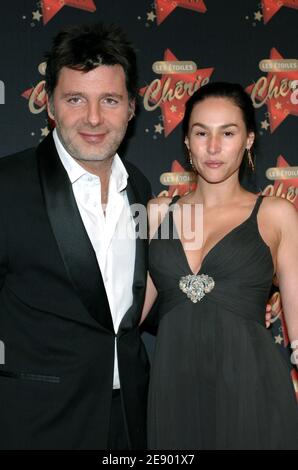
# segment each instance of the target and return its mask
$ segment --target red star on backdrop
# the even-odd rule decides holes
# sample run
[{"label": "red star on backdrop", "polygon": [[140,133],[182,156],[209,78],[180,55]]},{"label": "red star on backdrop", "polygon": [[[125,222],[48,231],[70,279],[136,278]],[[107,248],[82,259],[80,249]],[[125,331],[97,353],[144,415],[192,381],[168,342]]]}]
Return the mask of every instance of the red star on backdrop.
[{"label": "red star on backdrop", "polygon": [[[289,114],[298,116],[298,105],[293,104],[290,99],[291,95],[291,90],[286,96],[282,96],[274,97],[275,93],[273,93],[271,98],[268,97],[266,102],[269,113],[270,129],[272,134],[276,129],[283,121]],[[256,97],[259,101],[263,101],[265,97],[268,92],[269,85],[271,80],[274,76],[276,77],[274,87],[279,89],[282,79],[291,80],[298,80],[298,71],[286,71],[284,72],[269,72],[267,78],[267,85],[262,94],[262,95]],[[284,59],[275,48],[271,48],[270,59]],[[251,93],[254,86],[254,84],[246,88],[247,93]]]},{"label": "red star on backdrop", "polygon": [[[280,194],[286,195],[289,188],[291,187],[298,188],[298,178],[293,178],[291,179],[284,179],[276,180],[274,184],[274,195],[282,183],[282,193]],[[280,155],[277,160],[276,168],[281,168],[288,167],[290,166],[287,161],[286,161],[282,155]],[[294,204],[295,205],[297,212],[298,210],[298,197],[296,197]]]},{"label": "red star on backdrop", "polygon": [[[196,183],[192,182],[188,182],[190,183],[184,184],[170,185],[168,188],[168,197],[173,197],[177,195],[183,196],[189,192],[194,190],[196,186]],[[184,173],[188,171],[184,169],[182,165],[176,160],[175,159],[172,163],[171,169],[171,173]]]},{"label": "red star on backdrop", "polygon": [[203,13],[205,13],[207,10],[203,0],[198,0],[194,1],[190,0],[175,0],[177,1],[169,0],[155,0],[155,6],[157,17],[157,25],[161,24],[170,13],[178,7],[180,7]]},{"label": "red star on backdrop", "polygon": [[66,5],[68,6],[93,12],[96,10],[96,7],[93,0],[41,0],[42,7],[43,21],[44,25],[48,23],[57,13],[59,11]]},{"label": "red star on backdrop", "polygon": [[[166,138],[179,124],[183,119],[185,108],[185,104],[191,96],[186,91],[184,95],[180,100],[175,98],[170,101],[162,101],[160,105],[162,111],[164,131]],[[175,79],[174,85],[170,84],[172,89],[177,82],[181,81],[195,85],[196,82],[200,82],[205,79],[210,77],[213,72],[214,68],[207,68],[205,69],[199,69],[192,73],[170,74],[163,74],[161,80],[161,90],[167,79],[171,78],[171,84]],[[164,61],[176,61],[178,60],[168,48],[164,55]],[[143,97],[148,87],[144,87],[139,90],[139,94]],[[151,97],[150,100],[153,103],[157,103],[160,98],[158,97]]]},{"label": "red star on backdrop", "polygon": [[264,21],[265,25],[283,6],[298,9],[298,0],[262,0],[262,5]]}]

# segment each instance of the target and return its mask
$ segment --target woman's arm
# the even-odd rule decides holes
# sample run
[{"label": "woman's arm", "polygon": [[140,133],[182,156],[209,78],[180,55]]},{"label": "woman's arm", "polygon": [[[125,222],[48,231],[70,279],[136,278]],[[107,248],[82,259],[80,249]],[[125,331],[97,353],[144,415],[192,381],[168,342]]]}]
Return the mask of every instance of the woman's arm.
[{"label": "woman's arm", "polygon": [[[159,226],[168,210],[169,204],[171,199],[167,197],[159,197],[149,201],[147,208],[149,227],[149,235],[150,241],[157,231]],[[144,304],[142,312],[141,319],[140,323],[142,323],[148,314],[152,307],[157,297],[157,291],[151,278],[148,272],[147,277],[146,291]]]},{"label": "woman's arm", "polygon": [[151,278],[149,273],[147,273],[147,278],[146,291],[144,304],[141,317],[140,324],[142,323],[148,314],[152,307],[157,297],[157,291]]},{"label": "woman's arm", "polygon": [[292,358],[296,357],[296,364],[297,366],[298,344],[298,268],[298,215],[293,204],[287,201],[281,200],[277,212],[277,216],[280,223],[280,241],[277,252],[277,277],[283,302],[283,308],[289,339],[294,352]]}]

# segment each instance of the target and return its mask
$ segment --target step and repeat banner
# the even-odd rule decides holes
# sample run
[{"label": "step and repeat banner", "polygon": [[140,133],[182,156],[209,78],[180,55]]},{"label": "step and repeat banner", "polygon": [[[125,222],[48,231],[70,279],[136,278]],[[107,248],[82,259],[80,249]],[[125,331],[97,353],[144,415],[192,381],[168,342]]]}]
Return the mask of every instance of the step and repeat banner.
[{"label": "step and repeat banner", "polygon": [[[1,66],[0,71],[0,122],[1,128],[0,157],[37,145],[49,132],[50,128],[45,109],[44,75],[45,71],[44,53],[49,49],[52,37],[62,28],[70,25],[100,21],[119,24],[127,33],[137,50],[139,73],[139,98],[137,114],[122,151],[122,156],[136,164],[151,181],[155,195],[164,194],[168,195],[183,194],[194,186],[193,176],[189,171],[184,151],[181,125],[185,104],[194,91],[208,82],[221,80],[241,83],[251,95],[257,113],[258,141],[255,176],[244,181],[248,188],[288,199],[298,208],[298,155],[297,151],[298,119],[298,71],[297,50],[298,0],[48,0],[19,0],[14,2],[2,1],[0,7]],[[271,329],[275,342],[291,365],[289,343],[283,318],[281,314],[274,322]],[[297,373],[292,367],[292,375],[298,395]],[[150,351],[153,345],[153,340],[149,337],[145,340]]]}]

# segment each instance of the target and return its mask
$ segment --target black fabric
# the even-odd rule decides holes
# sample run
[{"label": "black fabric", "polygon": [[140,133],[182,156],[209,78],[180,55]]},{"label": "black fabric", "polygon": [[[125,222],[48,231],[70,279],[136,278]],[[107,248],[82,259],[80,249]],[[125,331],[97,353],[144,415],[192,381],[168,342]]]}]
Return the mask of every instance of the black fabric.
[{"label": "black fabric", "polygon": [[263,198],[259,197],[251,216],[221,239],[206,256],[198,274],[207,274],[215,280],[215,288],[195,304],[179,288],[180,278],[191,273],[183,247],[175,232],[171,210],[162,223],[172,222],[173,233],[169,240],[152,239],[149,250],[149,267],[152,278],[159,291],[158,314],[159,325],[150,383],[148,415],[148,436],[150,449],[298,449],[298,408],[288,366],[275,345],[270,333],[265,327],[265,305],[270,290],[273,273],[273,264],[270,251],[258,233],[257,212]]},{"label": "black fabric", "polygon": [[129,450],[128,440],[127,435],[123,414],[123,409],[121,401],[121,393],[118,389],[113,391],[112,395],[111,412],[110,420],[109,435],[107,449],[112,450]]},{"label": "black fabric", "polygon": [[[147,263],[147,240],[136,240],[138,256],[135,263],[133,290],[133,304],[125,315],[115,336],[105,289],[93,249],[81,220],[64,168],[60,162],[50,133],[35,152],[35,148],[0,160],[0,335],[5,347],[5,364],[0,366],[0,449],[107,449],[113,381],[115,337],[117,341],[119,371],[122,393],[122,409],[131,449],[146,449],[146,413],[149,361],[138,328],[145,291]],[[129,202],[146,204],[151,195],[151,188],[145,177],[131,163],[125,163],[129,176],[128,192]],[[119,266],[125,275],[126,266]]]}]

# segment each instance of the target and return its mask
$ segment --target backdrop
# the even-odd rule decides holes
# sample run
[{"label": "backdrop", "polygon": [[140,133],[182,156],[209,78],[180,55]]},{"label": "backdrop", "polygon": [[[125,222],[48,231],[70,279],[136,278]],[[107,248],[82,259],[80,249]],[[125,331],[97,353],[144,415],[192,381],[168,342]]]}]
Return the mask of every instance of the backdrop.
[{"label": "backdrop", "polygon": [[[155,194],[182,194],[190,189],[193,177],[187,171],[182,142],[181,124],[185,103],[195,89],[210,81],[223,80],[241,83],[251,94],[257,114],[259,141],[256,162],[255,182],[244,182],[252,189],[256,188],[267,194],[288,198],[298,207],[297,127],[298,99],[297,34],[298,0],[126,0],[19,0],[15,2],[1,2],[0,11],[1,62],[0,77],[0,120],[1,128],[0,157],[38,144],[49,131],[45,107],[43,54],[50,46],[51,37],[60,29],[68,25],[101,21],[119,24],[126,30],[137,51],[139,71],[140,96],[137,116],[123,150],[124,157],[139,166],[151,181]],[[291,367],[288,339],[282,318],[278,318],[271,328],[274,340]],[[150,353],[154,342],[148,335],[145,340]],[[297,373],[292,367],[292,375],[298,395]]]}]

